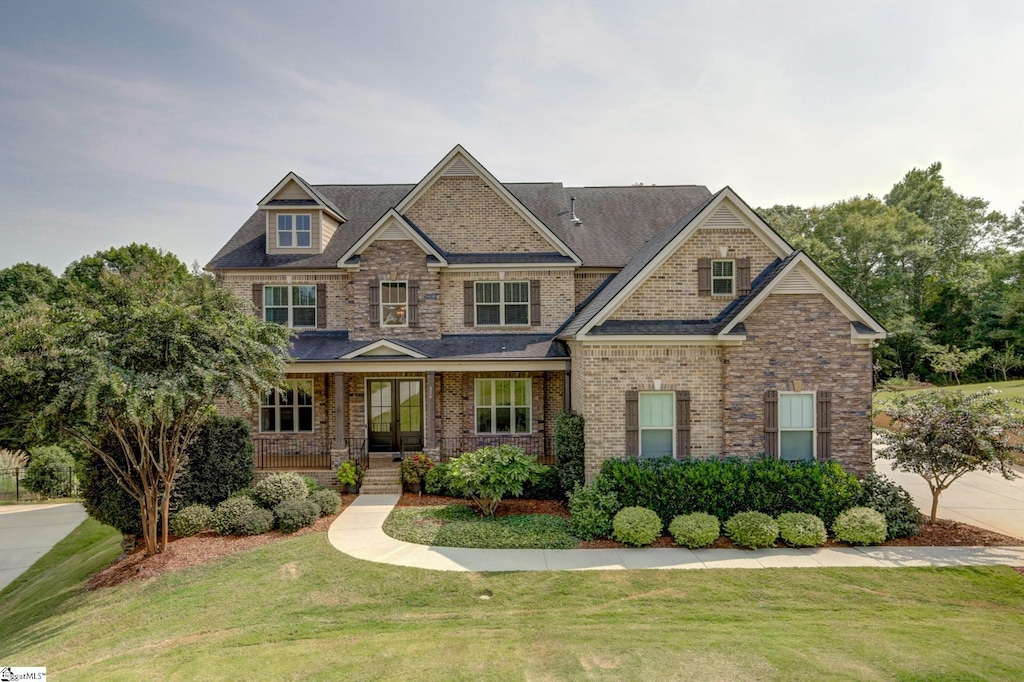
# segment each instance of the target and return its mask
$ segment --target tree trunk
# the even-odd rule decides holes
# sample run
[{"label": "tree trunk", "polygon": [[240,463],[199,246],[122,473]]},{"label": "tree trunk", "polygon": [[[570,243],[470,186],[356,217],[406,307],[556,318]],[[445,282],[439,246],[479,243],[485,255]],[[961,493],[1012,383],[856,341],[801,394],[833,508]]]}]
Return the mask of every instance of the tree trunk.
[{"label": "tree trunk", "polygon": [[932,500],[931,515],[930,519],[932,523],[935,523],[937,518],[937,509],[940,495],[942,490],[941,489],[937,489],[932,491]]}]

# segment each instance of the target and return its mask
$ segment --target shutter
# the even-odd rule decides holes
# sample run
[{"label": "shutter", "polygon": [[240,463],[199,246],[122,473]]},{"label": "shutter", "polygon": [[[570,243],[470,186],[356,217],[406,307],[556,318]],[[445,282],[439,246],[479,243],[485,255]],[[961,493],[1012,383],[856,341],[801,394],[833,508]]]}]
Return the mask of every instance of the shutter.
[{"label": "shutter", "polygon": [[677,391],[675,395],[676,401],[676,457],[680,459],[689,458],[691,447],[690,439],[691,431],[690,406],[690,392],[686,390],[682,391]]},{"label": "shutter", "polygon": [[537,326],[541,324],[540,280],[530,280],[530,326]]},{"label": "shutter", "polygon": [[264,319],[263,309],[264,299],[264,285],[260,283],[254,283],[252,286],[252,298],[256,316],[261,319]]},{"label": "shutter", "polygon": [[636,457],[639,453],[639,426],[638,403],[638,391],[627,391],[625,395],[626,408],[625,451],[626,456]]},{"label": "shutter", "polygon": [[369,317],[371,324],[380,325],[380,290],[378,281],[374,280],[368,284],[368,309]]},{"label": "shutter", "polygon": [[697,268],[698,278],[697,287],[699,296],[710,296],[712,288],[711,279],[711,258],[699,258]]},{"label": "shutter", "polygon": [[736,275],[737,295],[742,296],[749,294],[751,285],[750,268],[750,257],[736,259]]},{"label": "shutter", "polygon": [[764,451],[765,455],[772,457],[778,457],[778,392],[773,390],[765,392],[764,396],[765,436],[765,444]]},{"label": "shutter", "polygon": [[816,418],[817,458],[821,460],[831,459],[831,391],[825,390],[817,391]]},{"label": "shutter", "polygon": [[471,327],[475,326],[474,291],[474,282],[468,280],[464,282],[464,326]]},{"label": "shutter", "polygon": [[419,326],[418,313],[418,298],[419,282],[414,280],[410,280],[407,285],[407,322],[410,327],[415,327]]},{"label": "shutter", "polygon": [[318,283],[316,286],[316,327],[324,330],[327,326],[327,285],[324,283]]}]

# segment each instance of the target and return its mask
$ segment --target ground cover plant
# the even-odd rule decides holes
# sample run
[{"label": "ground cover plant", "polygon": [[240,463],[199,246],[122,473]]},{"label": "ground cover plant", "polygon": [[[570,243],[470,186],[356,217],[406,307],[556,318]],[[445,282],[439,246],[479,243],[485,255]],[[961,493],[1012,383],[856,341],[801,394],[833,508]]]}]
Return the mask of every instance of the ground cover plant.
[{"label": "ground cover plant", "polygon": [[440,507],[404,507],[393,510],[384,524],[384,532],[397,539],[422,544],[450,547],[470,547],[500,549],[534,548],[549,549],[568,549],[577,547],[579,540],[570,533],[566,519],[554,516],[537,514],[497,517],[481,517],[469,506],[461,503]]}]

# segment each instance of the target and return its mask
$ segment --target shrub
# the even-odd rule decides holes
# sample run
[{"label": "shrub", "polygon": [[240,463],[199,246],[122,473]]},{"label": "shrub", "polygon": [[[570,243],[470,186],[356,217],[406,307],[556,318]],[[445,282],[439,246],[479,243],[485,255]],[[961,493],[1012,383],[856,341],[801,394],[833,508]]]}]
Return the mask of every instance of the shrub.
[{"label": "shrub", "polygon": [[272,509],[285,500],[305,498],[308,494],[308,489],[305,482],[301,476],[294,472],[282,472],[272,474],[256,483],[254,487],[255,499],[258,505],[266,509]]},{"label": "shrub", "polygon": [[279,529],[284,533],[292,533],[301,528],[309,526],[316,522],[320,515],[320,507],[312,501],[307,499],[294,498],[284,500],[273,509],[278,522]]},{"label": "shrub", "polygon": [[248,423],[242,419],[219,416],[213,416],[202,426],[189,449],[184,464],[175,478],[175,496],[182,506],[195,503],[214,507],[227,498],[235,491],[252,485],[255,473],[252,437]]},{"label": "shrub", "polygon": [[618,512],[613,519],[613,537],[624,544],[635,546],[643,546],[650,545],[661,536],[663,526],[659,517],[654,511],[640,507],[626,507]]},{"label": "shrub", "polygon": [[113,474],[100,456],[90,451],[83,460],[80,468],[81,476],[81,495],[84,508],[89,515],[100,522],[113,527],[126,536],[136,536],[142,533],[141,513],[139,504],[116,480]]},{"label": "shrub", "polygon": [[28,467],[23,480],[26,489],[47,498],[66,497],[71,495],[75,487],[74,469],[75,465],[74,459],[64,448],[57,446],[42,446],[29,449],[30,457]]},{"label": "shrub", "polygon": [[11,450],[0,448],[0,470],[15,469],[21,469],[27,467],[28,461],[28,454],[19,450]]},{"label": "shrub", "polygon": [[873,473],[861,479],[862,491],[856,505],[871,508],[885,515],[887,526],[887,539],[917,535],[920,531],[921,514],[917,508],[910,493],[883,475]]},{"label": "shrub", "polygon": [[535,457],[524,453],[523,449],[509,444],[503,444],[496,447],[491,446],[483,447],[471,453],[466,453],[449,463],[448,485],[460,495],[470,498],[486,516],[492,516],[503,498],[510,496],[522,496],[525,485],[535,479],[541,473]]},{"label": "shrub", "polygon": [[343,486],[359,486],[363,477],[363,471],[361,466],[356,460],[346,460],[340,464],[336,476],[339,484]]},{"label": "shrub", "polygon": [[584,418],[578,413],[572,410],[564,410],[557,414],[554,431],[554,446],[556,462],[556,467],[563,493],[574,490],[577,486],[581,487],[585,484],[584,475]]},{"label": "shrub", "polygon": [[307,496],[311,495],[314,492],[322,488],[319,483],[314,477],[304,476],[303,480],[307,488]]},{"label": "shrub", "polygon": [[425,492],[432,495],[455,497],[459,496],[449,485],[449,463],[439,463],[427,473],[424,480]]},{"label": "shrub", "polygon": [[235,491],[230,494],[228,498],[241,497],[246,497],[254,501],[255,501],[255,493],[254,489],[250,487],[245,487],[247,488],[242,488]]},{"label": "shrub", "polygon": [[838,516],[832,527],[833,534],[836,539],[855,545],[863,545],[878,544],[885,541],[887,534],[886,521],[884,516],[876,510],[865,507],[855,507],[845,511]]},{"label": "shrub", "polygon": [[238,523],[235,534],[240,536],[253,535],[258,535],[269,532],[273,529],[275,520],[274,514],[270,511],[262,508],[256,507],[242,515]]},{"label": "shrub", "polygon": [[213,512],[207,505],[194,504],[181,509],[170,518],[170,529],[177,537],[188,537],[212,528]]},{"label": "shrub", "polygon": [[568,503],[570,514],[569,526],[572,533],[583,540],[592,540],[599,537],[610,537],[612,532],[612,520],[615,515],[622,507],[614,493],[605,493],[592,486],[578,487],[570,494]]},{"label": "shrub", "polygon": [[536,479],[525,483],[522,497],[527,499],[544,500],[561,500],[565,498],[558,469],[552,466],[538,465],[539,469]]},{"label": "shrub", "polygon": [[787,512],[779,515],[777,522],[781,538],[790,545],[796,547],[814,547],[823,545],[827,539],[826,527],[820,518],[811,514]]},{"label": "shrub", "polygon": [[669,526],[669,531],[673,537],[675,544],[692,549],[707,547],[716,541],[721,533],[720,522],[715,516],[700,512],[681,515],[674,518]]},{"label": "shrub", "polygon": [[771,516],[757,511],[738,512],[726,521],[726,533],[736,545],[751,549],[773,546],[779,535],[779,526]]},{"label": "shrub", "polygon": [[308,499],[318,505],[321,517],[337,513],[341,503],[341,499],[336,491],[326,488],[322,488],[311,493]]},{"label": "shrub", "polygon": [[429,471],[434,468],[435,464],[433,460],[425,454],[420,453],[403,458],[400,467],[401,477],[404,484],[422,484],[424,478]]},{"label": "shrub", "polygon": [[212,519],[212,528],[220,535],[243,535],[243,519],[251,512],[259,508],[254,501],[246,497],[232,497],[223,501],[214,509]]}]

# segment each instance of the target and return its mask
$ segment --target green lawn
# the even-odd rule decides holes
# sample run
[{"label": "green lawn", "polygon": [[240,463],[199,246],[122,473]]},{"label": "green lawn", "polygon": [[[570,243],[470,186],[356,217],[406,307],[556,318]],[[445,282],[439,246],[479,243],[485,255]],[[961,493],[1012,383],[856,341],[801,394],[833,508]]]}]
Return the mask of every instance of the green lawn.
[{"label": "green lawn", "polygon": [[[1015,380],[1004,382],[992,382],[973,384],[955,385],[930,390],[941,390],[945,391],[958,390],[967,393],[987,390],[993,388],[1001,392],[1001,396],[1020,400],[1024,399],[1024,380]],[[881,391],[874,394],[874,407],[880,410],[896,393],[891,391]],[[912,389],[904,393],[916,393],[926,389]],[[1024,404],[1020,407],[1024,411]]]},{"label": "green lawn", "polygon": [[507,680],[619,679],[804,680],[1019,679],[1024,650],[1024,579],[1008,568],[634,571],[473,574],[435,572],[361,562],[333,550],[322,533],[292,538],[204,566],[89,594],[76,588],[87,575],[117,555],[117,537],[113,532],[88,520],[25,576],[0,594],[0,659],[6,664],[45,665],[54,680],[199,679]]}]

